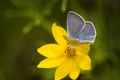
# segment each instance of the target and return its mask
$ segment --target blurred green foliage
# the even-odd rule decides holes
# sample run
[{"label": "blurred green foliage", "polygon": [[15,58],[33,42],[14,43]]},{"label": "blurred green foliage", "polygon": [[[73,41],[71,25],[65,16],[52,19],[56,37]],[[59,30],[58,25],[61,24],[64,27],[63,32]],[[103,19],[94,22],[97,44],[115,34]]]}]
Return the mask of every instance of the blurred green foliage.
[{"label": "blurred green foliage", "polygon": [[[74,11],[82,16],[87,20],[92,21],[95,25],[97,32],[97,37],[94,45],[91,45],[91,49],[90,54],[89,54],[92,60],[92,70],[90,71],[82,71],[80,76],[79,76],[78,80],[119,80],[120,70],[120,23],[120,0],[0,0],[0,80],[54,80],[54,75],[55,69],[38,69],[36,66],[40,61],[44,59],[43,55],[38,54],[36,50],[41,46],[48,43],[55,43],[55,41],[51,33],[51,26],[53,22],[55,22],[60,25],[64,27],[66,30],[66,20],[67,12],[70,11]],[[64,80],[70,80],[67,76]]]}]

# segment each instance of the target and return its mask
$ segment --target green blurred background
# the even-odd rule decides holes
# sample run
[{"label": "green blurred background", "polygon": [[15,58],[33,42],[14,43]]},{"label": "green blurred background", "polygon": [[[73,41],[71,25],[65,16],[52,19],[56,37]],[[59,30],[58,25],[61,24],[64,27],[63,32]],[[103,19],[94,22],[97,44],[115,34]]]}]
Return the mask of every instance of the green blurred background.
[{"label": "green blurred background", "polygon": [[[54,75],[55,69],[38,69],[36,66],[39,62],[45,58],[45,57],[37,53],[36,49],[43,45],[49,43],[55,43],[55,41],[52,35],[51,30],[51,26],[53,22],[55,22],[59,25],[63,26],[66,30],[66,18],[68,11],[74,11],[82,16],[87,20],[92,21],[95,25],[97,31],[97,35],[96,40],[94,45],[91,45],[90,55],[92,62],[92,70],[90,71],[82,71],[80,77],[79,75],[78,80],[120,80],[120,0],[0,0],[0,80],[54,80]],[[71,80],[67,77],[62,80]]]}]

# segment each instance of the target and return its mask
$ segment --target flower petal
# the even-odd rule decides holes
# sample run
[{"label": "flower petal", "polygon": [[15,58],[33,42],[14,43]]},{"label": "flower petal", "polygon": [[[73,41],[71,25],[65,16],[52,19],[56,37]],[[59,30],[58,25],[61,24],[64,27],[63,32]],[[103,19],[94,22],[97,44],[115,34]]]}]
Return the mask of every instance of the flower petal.
[{"label": "flower petal", "polygon": [[81,69],[86,70],[90,70],[91,68],[91,60],[89,56],[87,54],[84,58],[83,62],[80,64]]},{"label": "flower petal", "polygon": [[86,54],[88,54],[88,52],[90,49],[90,44],[89,43],[86,43],[82,44],[76,48],[77,55]]},{"label": "flower petal", "polygon": [[65,45],[66,44],[66,40],[62,37],[64,36],[62,35],[67,36],[67,32],[60,26],[57,26],[56,23],[53,23],[52,28],[52,32],[55,39],[57,43],[61,45]]},{"label": "flower petal", "polygon": [[77,62],[73,61],[72,69],[71,69],[69,74],[70,78],[74,80],[77,79],[78,75],[79,77],[80,71],[80,67],[75,63]]},{"label": "flower petal", "polygon": [[64,48],[56,44],[48,44],[46,45],[45,45],[37,49],[38,52],[44,56],[50,58],[54,58],[62,55],[63,54],[62,51],[63,49],[61,48]]},{"label": "flower petal", "polygon": [[84,54],[85,55],[77,56],[76,55],[75,59],[77,63],[80,67],[81,69],[86,70],[90,70],[91,68],[91,61],[88,55]]},{"label": "flower petal", "polygon": [[62,64],[66,59],[66,57],[62,56],[63,57],[54,58],[50,59],[52,58],[47,58],[40,62],[37,66],[39,68],[53,68],[58,66]]},{"label": "flower petal", "polygon": [[65,77],[66,75],[67,77],[67,75],[70,71],[70,70],[72,67],[72,63],[70,59],[67,59],[63,64],[58,67],[55,73],[55,80],[59,80]]},{"label": "flower petal", "polygon": [[77,65],[80,67],[80,65],[83,61],[85,55],[79,55],[78,57],[78,55],[74,57],[74,59]]}]

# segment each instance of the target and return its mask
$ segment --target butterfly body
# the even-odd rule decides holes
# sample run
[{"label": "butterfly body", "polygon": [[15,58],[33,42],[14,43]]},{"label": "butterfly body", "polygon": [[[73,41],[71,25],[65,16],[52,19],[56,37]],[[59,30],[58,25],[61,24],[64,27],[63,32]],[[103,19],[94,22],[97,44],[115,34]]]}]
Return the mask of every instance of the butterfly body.
[{"label": "butterfly body", "polygon": [[64,38],[67,42],[67,44],[73,47],[77,47],[81,45],[88,44],[90,43],[88,42],[80,42],[80,41],[67,36],[63,36]]}]

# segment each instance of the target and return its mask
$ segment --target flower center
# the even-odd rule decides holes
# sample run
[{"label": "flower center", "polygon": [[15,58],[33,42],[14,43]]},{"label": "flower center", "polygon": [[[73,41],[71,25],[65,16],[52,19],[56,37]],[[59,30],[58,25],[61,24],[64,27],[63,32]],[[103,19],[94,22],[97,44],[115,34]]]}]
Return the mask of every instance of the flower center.
[{"label": "flower center", "polygon": [[73,48],[69,46],[68,46],[65,51],[65,55],[66,53],[67,57],[71,58],[69,57],[72,57],[76,55],[75,48]]}]

